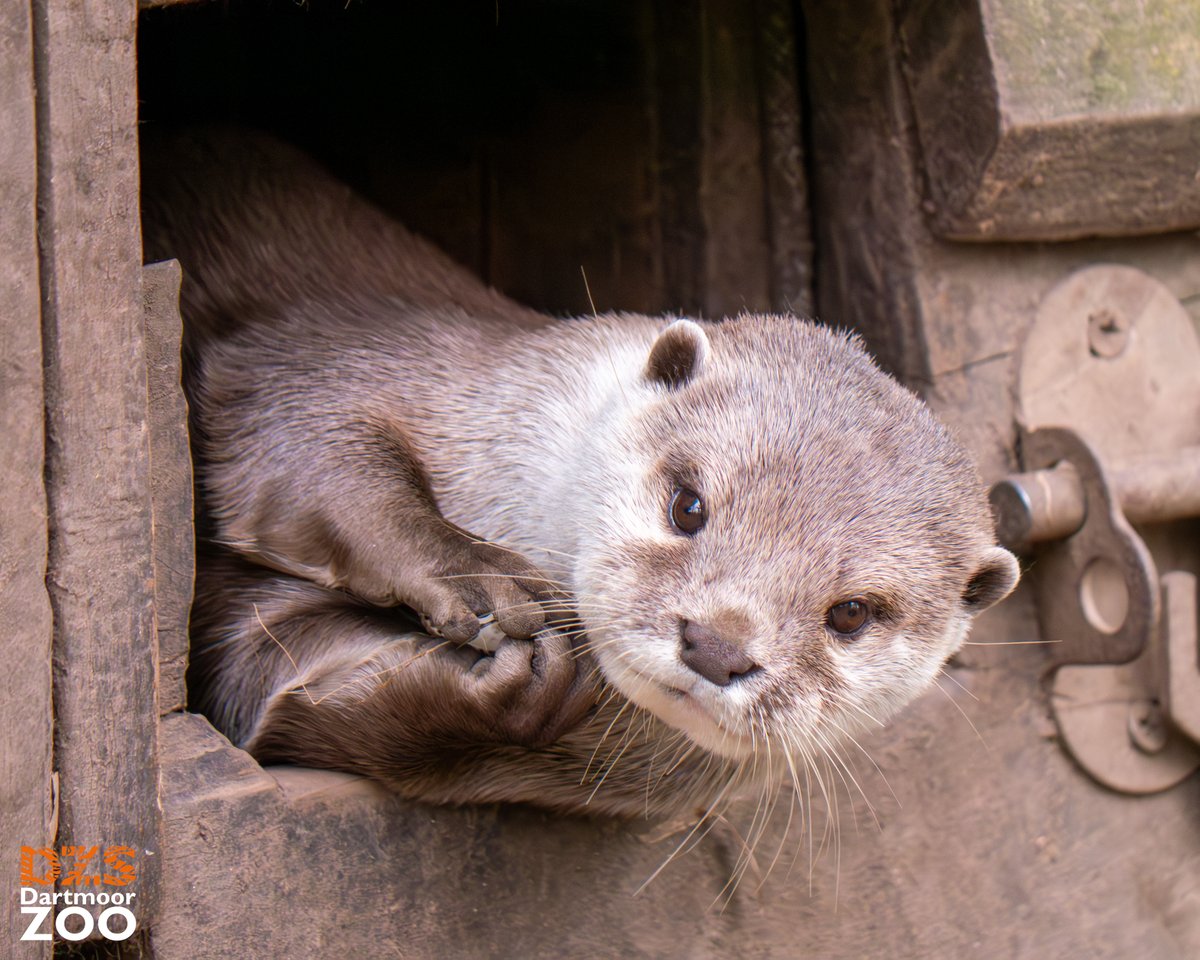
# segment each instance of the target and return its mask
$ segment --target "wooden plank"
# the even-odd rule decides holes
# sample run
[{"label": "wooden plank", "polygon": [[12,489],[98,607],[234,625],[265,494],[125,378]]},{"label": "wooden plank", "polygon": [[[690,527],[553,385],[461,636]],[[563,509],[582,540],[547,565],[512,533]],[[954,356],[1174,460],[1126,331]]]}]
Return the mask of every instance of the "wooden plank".
[{"label": "wooden plank", "polygon": [[202,942],[204,958],[364,956],[435,960],[445,958],[618,956],[636,958],[725,956],[705,949],[717,933],[738,927],[738,911],[707,910],[719,893],[738,849],[736,838],[716,839],[689,855],[686,868],[668,872],[641,895],[632,895],[682,838],[654,839],[608,821],[556,817],[517,807],[438,808],[400,800],[369,781],[339,773],[285,767],[262,769],[194,714],[174,714],[162,720],[163,798],[167,835],[162,916],[153,933],[157,960],[193,960]]},{"label": "wooden plank", "polygon": [[148,420],[150,447],[150,485],[153,533],[154,604],[159,666],[158,707],[160,714],[182,709],[186,703],[185,675],[188,659],[188,626],[194,579],[193,487],[186,401],[181,384],[181,346],[182,322],[179,311],[180,265],[173,260],[144,267],[143,276],[148,392]]},{"label": "wooden plank", "polygon": [[[440,808],[399,800],[363,779],[326,771],[258,767],[193,714],[163,718],[163,797],[167,834],[163,914],[153,933],[157,960],[269,957],[544,958],[574,957],[690,958],[814,956],[836,960],[954,960],[979,954],[979,943],[1002,944],[1005,957],[1191,958],[1200,939],[1194,911],[1195,863],[1179,840],[1192,836],[1200,778],[1167,795],[1131,800],[1092,788],[1039,733],[1040,707],[1029,691],[1038,651],[1018,653],[1024,675],[1014,677],[1012,649],[998,648],[990,676],[957,669],[955,678],[994,699],[984,708],[962,693],[926,697],[906,711],[904,720],[863,740],[881,770],[849,754],[846,760],[874,810],[852,785],[825,771],[840,808],[840,828],[834,828],[815,784],[803,804],[819,851],[811,854],[796,813],[789,837],[780,845],[789,798],[781,798],[776,822],[756,847],[754,864],[726,909],[712,906],[741,855],[757,797],[730,810],[726,821],[634,895],[686,835],[595,819],[556,817],[518,807]],[[970,711],[992,751],[983,748],[958,709]],[[1136,811],[1137,834],[1124,839],[1115,826]],[[1114,843],[1121,846],[1122,871],[1109,870]]]},{"label": "wooden plank", "polygon": [[913,267],[919,235],[920,201],[913,185],[918,179],[905,143],[904,117],[897,114],[897,70],[890,10],[881,1],[848,5],[803,4],[803,11],[809,39],[806,60],[811,125],[810,188],[815,210],[814,243],[821,253],[816,262],[817,313],[824,322],[860,332],[884,367],[908,382],[930,380],[930,365]]},{"label": "wooden plank", "polygon": [[[533,37],[562,35],[574,61],[592,63],[584,83],[575,75],[564,85],[559,69],[547,69],[530,120],[480,142],[483,189],[485,278],[521,301],[556,311],[590,312],[591,306],[579,270],[583,266],[597,310],[677,311],[717,318],[744,310],[808,306],[807,231],[795,228],[807,219],[799,157],[799,118],[789,20],[774,9],[770,25],[760,31],[753,7],[730,0],[708,0],[696,5],[623,3],[550,10],[540,5],[508,7],[499,35],[519,49]],[[777,157],[779,174],[766,172]]]},{"label": "wooden plank", "polygon": [[1047,4],[1010,3],[997,0],[916,0],[900,4],[899,25],[906,54],[905,71],[925,168],[932,227],[943,237],[980,240],[1065,239],[1093,235],[1121,235],[1164,232],[1200,226],[1200,182],[1196,178],[1196,160],[1200,153],[1200,7],[1191,3],[1146,3],[1141,0],[1077,0]]},{"label": "wooden plank", "polygon": [[[497,86],[510,91],[499,99],[512,119],[497,134],[478,136],[476,144],[481,161],[484,277],[519,301],[558,312],[590,314],[589,287],[598,311],[618,309],[660,311],[678,306],[664,296],[661,269],[656,253],[657,210],[653,176],[654,128],[647,106],[646,66],[639,54],[649,30],[649,13],[635,4],[624,2],[575,6],[516,4],[505,9],[495,36],[507,62],[536,61],[529,80]],[[516,105],[522,90],[533,107]],[[573,67],[587,62],[585,72]]]},{"label": "wooden plank", "polygon": [[763,164],[766,195],[765,208],[770,255],[770,297],[772,309],[810,316],[813,311],[811,213],[804,167],[800,86],[797,67],[797,26],[793,3],[788,0],[756,0],[754,5],[757,40],[756,57],[761,93]]},{"label": "wooden plank", "polygon": [[810,172],[816,215],[818,313],[824,321],[858,330],[885,366],[927,397],[972,447],[986,480],[996,479],[1015,465],[1014,358],[1042,294],[1069,272],[1093,262],[1126,262],[1149,271],[1186,303],[1200,303],[1200,243],[1194,235],[1178,234],[1136,239],[1107,238],[1037,246],[968,244],[943,240],[931,228],[920,152],[913,139],[900,42],[892,5],[872,1],[851,8],[814,4],[805,5],[811,137]]},{"label": "wooden plank", "polygon": [[0,869],[0,931],[11,931],[0,943],[0,952],[15,958],[49,958],[51,944],[17,940],[32,918],[19,912],[17,858],[20,846],[44,848],[53,844],[51,797],[53,723],[51,658],[52,622],[45,582],[47,544],[45,491],[43,485],[44,449],[42,361],[36,221],[37,160],[31,10],[25,3],[0,4],[0,211],[0,385],[0,436],[4,440],[0,462],[0,586],[0,660],[5,666],[0,672],[0,847],[8,861]]},{"label": "wooden plank", "polygon": [[153,918],[160,847],[160,815],[158,807],[151,534],[139,221],[135,49],[136,4],[131,0],[35,0],[34,9],[38,131],[38,163],[47,439],[46,485],[50,520],[50,545],[47,578],[54,615],[56,764],[61,776],[59,845],[133,848],[137,875],[135,915],[144,929]]},{"label": "wooden plank", "polygon": [[702,21],[702,4],[676,4],[660,0],[655,5],[656,34],[651,45],[653,69],[653,105],[655,112],[657,149],[655,186],[658,215],[657,256],[662,264],[665,307],[682,313],[695,314],[704,310],[704,269],[703,226],[698,206],[701,174],[700,155],[702,135],[702,117],[699,105],[699,37]]},{"label": "wooden plank", "polygon": [[764,151],[757,30],[753,6],[731,0],[712,0],[684,6],[663,1],[655,5],[654,70],[657,149],[657,194],[661,227],[658,255],[663,259],[667,308],[717,319],[745,310],[766,310],[772,308],[772,257],[767,216],[767,185],[764,181]]},{"label": "wooden plank", "polygon": [[703,227],[704,299],[701,313],[710,319],[731,316],[743,311],[765,311],[771,309],[771,259],[767,218],[767,192],[764,180],[764,152],[754,5],[738,0],[705,0],[702,6],[698,53],[700,80],[696,108],[700,111],[701,149],[699,193],[692,199],[698,206]]}]

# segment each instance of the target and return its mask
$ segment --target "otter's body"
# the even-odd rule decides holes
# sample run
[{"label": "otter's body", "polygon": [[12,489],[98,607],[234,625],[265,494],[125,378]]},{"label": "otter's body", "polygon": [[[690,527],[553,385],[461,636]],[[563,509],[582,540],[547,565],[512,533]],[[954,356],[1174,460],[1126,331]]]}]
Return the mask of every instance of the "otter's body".
[{"label": "otter's body", "polygon": [[[147,252],[182,260],[188,375],[207,550],[193,615],[192,697],[229,736],[262,759],[362,771],[415,798],[454,802],[505,800],[626,815],[704,807],[741,785],[810,763],[855,731],[890,714],[926,686],[964,637],[970,616],[1012,589],[1015,562],[992,543],[991,521],[970,461],[917,399],[880,372],[852,340],[790,317],[741,317],[718,325],[627,315],[559,322],[511,303],[376,211],[294,151],[268,141],[184,136],[148,155]],[[506,637],[492,655],[465,646],[490,615]]]}]

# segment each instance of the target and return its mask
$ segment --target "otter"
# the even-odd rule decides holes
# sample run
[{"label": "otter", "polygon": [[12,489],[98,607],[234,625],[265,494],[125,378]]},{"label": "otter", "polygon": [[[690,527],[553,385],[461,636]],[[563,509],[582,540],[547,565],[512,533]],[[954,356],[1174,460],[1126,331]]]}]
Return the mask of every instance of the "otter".
[{"label": "otter", "polygon": [[406,797],[439,803],[526,802],[559,812],[643,816],[707,809],[751,784],[789,778],[924,691],[965,638],[973,616],[1006,596],[1019,578],[1015,558],[995,544],[992,520],[973,461],[919,398],[879,369],[856,337],[788,315],[742,315],[719,322],[617,313],[563,321],[513,303],[361,198],[298,150],[257,134],[147,132],[143,154],[144,234],[148,259],[178,257],[185,272],[181,300],[202,541],[192,625],[189,701],[259,761],[331,768],[372,776]]}]

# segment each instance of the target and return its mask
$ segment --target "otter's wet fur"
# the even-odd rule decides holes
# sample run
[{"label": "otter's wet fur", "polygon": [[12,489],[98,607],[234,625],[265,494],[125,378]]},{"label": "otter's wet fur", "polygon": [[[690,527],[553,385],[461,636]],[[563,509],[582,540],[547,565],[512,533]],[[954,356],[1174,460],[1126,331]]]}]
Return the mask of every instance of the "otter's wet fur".
[{"label": "otter's wet fur", "polygon": [[[965,637],[973,615],[1008,594],[1018,578],[1014,558],[994,544],[991,517],[972,461],[918,398],[880,371],[854,338],[791,316],[741,316],[717,323],[621,314],[560,321],[516,305],[395,223],[294,149],[262,137],[209,132],[146,137],[144,221],[148,258],[178,256],[184,268],[183,309],[204,548],[193,615],[190,701],[258,759],[348,770],[377,778],[405,796],[438,802],[522,801],[559,811],[641,816],[710,808],[742,790],[789,782],[924,690]],[[673,499],[682,489],[703,498],[703,526],[688,534],[672,524]],[[493,655],[466,646],[490,612],[507,636]],[[837,631],[830,610],[852,600],[870,615],[855,633]],[[691,638],[704,645],[706,662],[685,658]]]}]

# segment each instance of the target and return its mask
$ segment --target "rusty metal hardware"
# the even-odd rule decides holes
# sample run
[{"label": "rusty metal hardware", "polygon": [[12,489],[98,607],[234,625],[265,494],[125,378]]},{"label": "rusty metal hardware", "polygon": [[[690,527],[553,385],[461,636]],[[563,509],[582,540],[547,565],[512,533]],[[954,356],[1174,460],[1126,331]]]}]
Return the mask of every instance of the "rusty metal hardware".
[{"label": "rusty metal hardware", "polygon": [[[1001,541],[1014,549],[1025,550],[1037,543],[1064,538],[1076,533],[1084,524],[1086,497],[1081,479],[1069,460],[1061,460],[1052,468],[1013,475],[993,486],[991,496]],[[1176,455],[1144,457],[1109,467],[1107,474],[1122,513],[1131,523],[1158,523],[1200,516],[1200,445],[1179,450]]]},{"label": "rusty metal hardware", "polygon": [[1036,591],[1039,623],[1054,672],[1050,703],[1066,750],[1096,780],[1116,790],[1140,795],[1168,789],[1200,768],[1200,657],[1196,573],[1200,571],[1200,381],[1200,343],[1193,322],[1173,295],[1149,276],[1130,267],[1105,265],[1086,268],[1067,277],[1046,295],[1022,352],[1019,385],[1022,471],[996,484],[990,494],[1001,540],[1018,551],[1037,551],[1030,575]]}]

